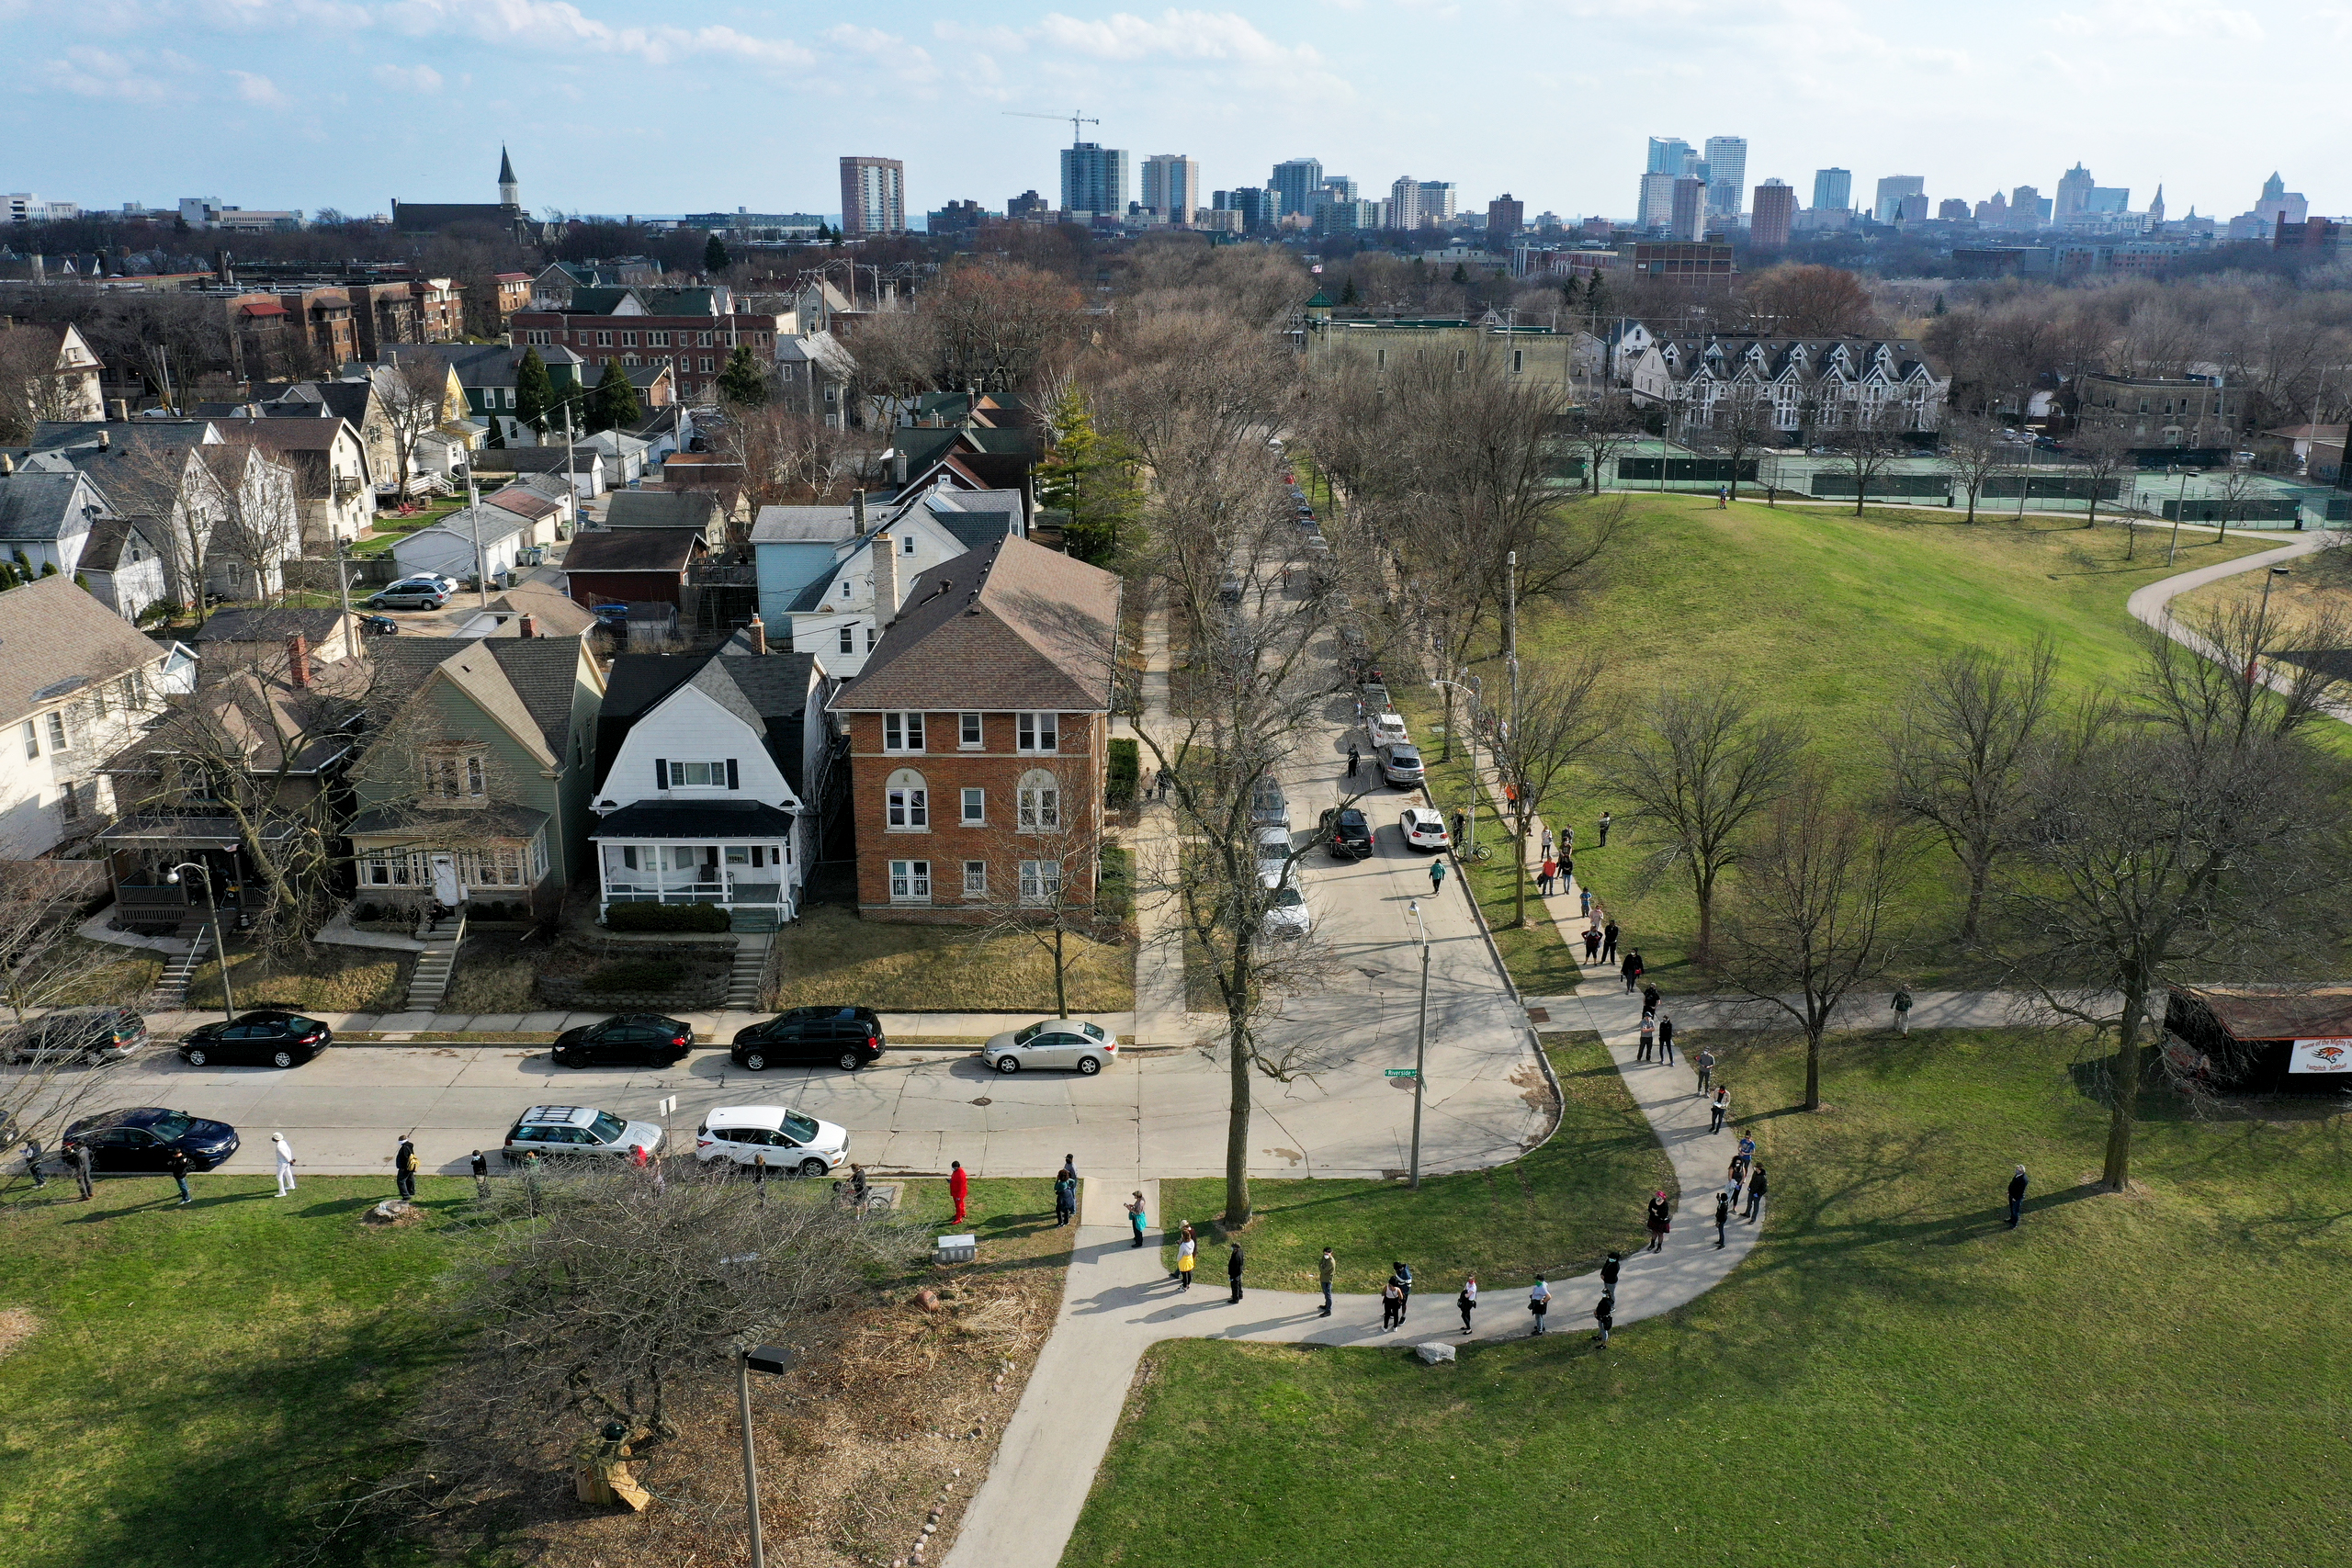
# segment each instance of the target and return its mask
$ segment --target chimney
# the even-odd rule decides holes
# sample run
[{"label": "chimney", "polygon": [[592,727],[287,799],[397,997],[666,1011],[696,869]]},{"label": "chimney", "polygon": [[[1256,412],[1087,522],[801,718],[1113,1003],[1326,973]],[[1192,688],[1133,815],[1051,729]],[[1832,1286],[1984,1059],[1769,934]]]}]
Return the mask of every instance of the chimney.
[{"label": "chimney", "polygon": [[121,423],[128,422],[130,416],[127,399],[112,399],[107,400],[107,417],[111,422]]},{"label": "chimney", "polygon": [[13,457],[6,454],[0,454],[0,478],[12,476],[15,470],[15,463]]},{"label": "chimney", "polygon": [[895,456],[893,468],[894,482],[902,488],[908,481],[908,457],[903,451]]},{"label": "chimney", "polygon": [[286,643],[288,660],[288,675],[292,684],[300,688],[308,688],[311,683],[311,672],[307,637],[302,634],[297,633],[288,638]]},{"label": "chimney", "polygon": [[520,616],[517,625],[517,637],[527,639],[537,637],[536,621],[534,615],[526,613]]},{"label": "chimney", "polygon": [[97,433],[96,443],[99,449],[103,451],[110,449],[110,432],[102,429]]},{"label": "chimney", "polygon": [[886,622],[896,615],[899,601],[896,563],[897,543],[888,531],[876,534],[871,546],[875,605],[877,622]]},{"label": "chimney", "polygon": [[852,491],[852,504],[854,532],[861,535],[865,532],[866,518],[865,494],[862,488]]},{"label": "chimney", "polygon": [[764,656],[768,651],[764,624],[755,612],[746,626],[747,641],[752,654]]}]

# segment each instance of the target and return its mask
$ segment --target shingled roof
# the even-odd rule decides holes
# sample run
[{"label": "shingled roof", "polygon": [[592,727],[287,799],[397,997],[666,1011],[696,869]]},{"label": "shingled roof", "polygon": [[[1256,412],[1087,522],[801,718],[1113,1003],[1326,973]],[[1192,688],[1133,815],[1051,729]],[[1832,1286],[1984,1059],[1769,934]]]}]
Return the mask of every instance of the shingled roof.
[{"label": "shingled roof", "polygon": [[86,684],[114,680],[163,660],[169,650],[137,632],[127,621],[62,575],[0,592],[0,719],[17,718]]}]

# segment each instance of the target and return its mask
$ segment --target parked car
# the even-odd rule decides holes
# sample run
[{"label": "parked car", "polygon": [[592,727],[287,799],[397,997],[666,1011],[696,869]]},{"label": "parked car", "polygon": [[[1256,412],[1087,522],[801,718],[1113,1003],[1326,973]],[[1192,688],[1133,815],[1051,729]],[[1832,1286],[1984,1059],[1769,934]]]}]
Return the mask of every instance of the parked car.
[{"label": "parked car", "polygon": [[107,1111],[76,1120],[65,1129],[62,1141],[80,1143],[91,1151],[94,1170],[103,1173],[162,1172],[174,1147],[186,1155],[193,1169],[211,1170],[233,1156],[241,1143],[234,1126],[182,1111],[148,1107]]},{"label": "parked car", "polygon": [[392,584],[372,595],[366,603],[370,610],[399,609],[439,610],[447,603],[448,592],[431,582],[405,581]]},{"label": "parked car", "polygon": [[1425,780],[1425,771],[1420,754],[1412,744],[1391,742],[1381,746],[1377,752],[1383,780],[1390,785],[1396,787],[1419,787]]},{"label": "parked car", "polygon": [[1367,859],[1373,852],[1373,837],[1367,818],[1360,809],[1351,807],[1327,809],[1322,815],[1322,829],[1333,858]]},{"label": "parked car", "polygon": [[1311,932],[1314,914],[1301,888],[1295,885],[1287,885],[1274,890],[1261,917],[1261,932],[1269,938],[1303,938]]},{"label": "parked car", "polygon": [[305,1064],[334,1043],[332,1029],[322,1021],[299,1013],[275,1009],[260,1009],[243,1013],[232,1020],[206,1024],[184,1035],[177,1051],[181,1058],[192,1066],[225,1064],[267,1065],[283,1069]]},{"label": "parked car", "polygon": [[1244,584],[1239,579],[1228,578],[1221,581],[1218,592],[1218,599],[1223,604],[1238,605],[1244,597]]},{"label": "parked car", "polygon": [[1357,694],[1360,705],[1367,716],[1393,710],[1394,706],[1390,693],[1385,683],[1375,678],[1360,682]]},{"label": "parked car", "polygon": [[1042,1021],[1021,1030],[995,1035],[983,1048],[983,1058],[990,1068],[1008,1076],[1028,1067],[1067,1067],[1089,1077],[1115,1063],[1118,1045],[1116,1036],[1094,1022],[1066,1018]]},{"label": "parked car", "polygon": [[594,1108],[563,1105],[533,1106],[521,1114],[506,1134],[501,1152],[505,1164],[518,1164],[530,1157],[631,1157],[640,1146],[650,1155],[659,1153],[664,1134],[660,1124],[631,1120]]},{"label": "parked car", "polygon": [[28,1022],[10,1032],[0,1050],[11,1063],[83,1060],[104,1063],[120,1060],[149,1043],[150,1035],[142,1015],[123,1008],[98,1007],[63,1010]]},{"label": "parked car", "polygon": [[594,1023],[568,1030],[559,1035],[550,1053],[557,1065],[577,1068],[597,1066],[642,1063],[666,1067],[688,1055],[695,1042],[691,1025],[662,1015],[620,1015]]},{"label": "parked car", "polygon": [[1441,851],[1450,846],[1451,839],[1442,812],[1429,807],[1409,807],[1400,817],[1400,830],[1407,847],[1416,850]]},{"label": "parked car", "polygon": [[1276,780],[1269,778],[1259,781],[1252,791],[1250,818],[1253,827],[1278,827],[1287,831],[1290,826],[1289,807],[1286,796]]},{"label": "parked car", "polygon": [[788,1010],[765,1021],[741,1029],[734,1035],[730,1057],[734,1064],[752,1071],[762,1071],[771,1066],[831,1064],[851,1072],[877,1060],[888,1043],[877,1015],[870,1008],[808,1006]]},{"label": "parked car", "polygon": [[1367,720],[1367,731],[1375,748],[1390,745],[1409,745],[1409,736],[1402,716],[1393,712],[1371,715]]},{"label": "parked car", "polygon": [[763,1155],[771,1171],[814,1178],[825,1175],[846,1160],[851,1137],[844,1128],[779,1105],[749,1105],[716,1108],[709,1112],[696,1131],[695,1156],[706,1164],[724,1157],[746,1168],[755,1165]]},{"label": "parked car", "polygon": [[364,633],[375,635],[396,635],[399,631],[399,624],[389,617],[379,614],[369,614],[359,618]]},{"label": "parked car", "polygon": [[1291,859],[1292,844],[1287,828],[1259,828],[1255,839],[1256,862],[1262,886],[1272,889],[1290,875],[1293,870]]}]

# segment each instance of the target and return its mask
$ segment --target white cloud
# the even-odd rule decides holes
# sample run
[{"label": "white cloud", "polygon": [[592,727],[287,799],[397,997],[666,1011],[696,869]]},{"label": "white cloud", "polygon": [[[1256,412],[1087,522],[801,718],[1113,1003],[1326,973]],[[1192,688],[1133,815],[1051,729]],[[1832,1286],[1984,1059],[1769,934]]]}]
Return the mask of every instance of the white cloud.
[{"label": "white cloud", "polygon": [[815,63],[815,54],[793,40],[758,37],[726,27],[616,27],[588,16],[566,0],[397,0],[376,14],[384,24],[413,37],[460,35],[494,44],[633,56],[655,65],[668,65],[692,57],[718,56],[771,67],[802,67]]},{"label": "white cloud", "polygon": [[227,73],[237,80],[237,96],[245,102],[267,107],[285,107],[290,102],[267,75],[231,69]]},{"label": "white cloud", "polygon": [[396,90],[419,94],[434,94],[439,92],[444,84],[443,76],[430,65],[420,64],[411,68],[384,63],[374,68],[371,74],[376,81]]},{"label": "white cloud", "polygon": [[1098,20],[1082,20],[1054,12],[1045,17],[1034,32],[1047,43],[1069,51],[1114,61],[1214,60],[1268,64],[1315,60],[1311,47],[1291,49],[1275,43],[1244,17],[1230,12],[1180,11],[1170,8],[1156,21],[1122,12]]},{"label": "white cloud", "polygon": [[81,46],[66,49],[63,58],[44,62],[40,76],[53,87],[83,96],[137,102],[159,102],[170,96],[164,83],[128,58],[95,48]]}]

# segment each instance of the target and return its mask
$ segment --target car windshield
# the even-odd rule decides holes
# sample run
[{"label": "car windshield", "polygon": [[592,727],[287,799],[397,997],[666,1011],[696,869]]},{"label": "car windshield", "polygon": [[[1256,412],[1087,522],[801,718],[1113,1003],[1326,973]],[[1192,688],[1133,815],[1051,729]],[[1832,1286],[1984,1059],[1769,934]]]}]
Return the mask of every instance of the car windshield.
[{"label": "car windshield", "polygon": [[1351,809],[1341,812],[1339,818],[1339,825],[1344,829],[1359,829],[1364,827],[1365,819],[1361,812]]},{"label": "car windshield", "polygon": [[813,1142],[819,1134],[818,1123],[812,1119],[795,1111],[786,1111],[780,1128],[795,1141],[805,1145]]},{"label": "car windshield", "polygon": [[1044,1030],[1045,1024],[1041,1022],[1030,1026],[1017,1032],[1013,1037],[1013,1043],[1017,1044],[1025,1044]]},{"label": "car windshield", "polygon": [[589,1130],[598,1142],[606,1143],[615,1142],[627,1132],[626,1121],[608,1112],[598,1112]]},{"label": "car windshield", "polygon": [[1296,887],[1286,886],[1276,894],[1272,902],[1275,908],[1295,908],[1303,905],[1303,895]]},{"label": "car windshield", "polygon": [[145,1123],[145,1129],[158,1140],[172,1141],[184,1136],[192,1130],[193,1120],[183,1113],[168,1113]]},{"label": "car windshield", "polygon": [[1105,1032],[1098,1026],[1089,1023],[1080,1023],[1079,1027],[1090,1039],[1100,1040],[1106,1038]]}]

